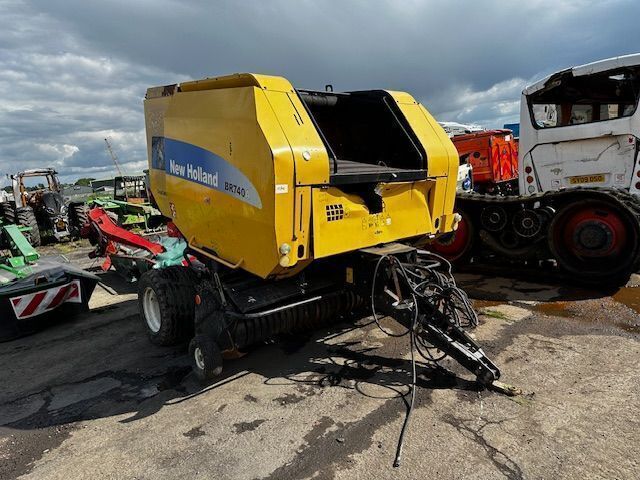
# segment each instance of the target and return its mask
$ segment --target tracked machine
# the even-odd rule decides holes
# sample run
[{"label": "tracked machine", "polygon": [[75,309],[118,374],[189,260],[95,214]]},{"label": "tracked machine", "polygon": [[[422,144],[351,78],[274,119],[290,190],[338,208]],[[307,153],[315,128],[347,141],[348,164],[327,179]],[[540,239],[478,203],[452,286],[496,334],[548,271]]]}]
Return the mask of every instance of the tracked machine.
[{"label": "tracked machine", "polygon": [[637,110],[640,87],[640,54],[605,60],[558,72],[526,88],[522,93],[518,167],[518,188],[515,194],[502,195],[499,188],[491,189],[492,194],[459,192],[455,207],[463,218],[456,232],[437,239],[431,247],[460,266],[491,265],[530,266],[537,269],[542,265],[551,265],[561,278],[606,287],[624,283],[639,268],[640,254],[640,164],[639,160],[640,114]]},{"label": "tracked machine", "polygon": [[436,360],[445,352],[473,373],[482,385],[491,385],[501,373],[462,327],[477,322],[466,295],[456,286],[445,260],[411,245],[408,241],[453,231],[459,221],[453,210],[459,159],[448,137],[423,106],[406,93],[379,90],[343,93],[296,90],[285,78],[248,74],[239,74],[148,89],[145,110],[151,192],[162,214],[172,219],[172,230],[179,233],[187,243],[184,256],[190,265],[149,269],[139,280],[140,315],[153,343],[168,344],[191,338],[189,349],[195,374],[206,381],[222,370],[222,352],[235,353],[278,334],[317,327],[367,310],[396,319],[416,341],[416,348],[426,358]]}]

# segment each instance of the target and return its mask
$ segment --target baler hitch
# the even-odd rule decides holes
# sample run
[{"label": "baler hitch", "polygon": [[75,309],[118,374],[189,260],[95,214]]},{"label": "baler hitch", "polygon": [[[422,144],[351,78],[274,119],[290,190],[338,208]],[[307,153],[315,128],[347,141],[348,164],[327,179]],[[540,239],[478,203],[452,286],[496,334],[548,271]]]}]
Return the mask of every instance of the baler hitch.
[{"label": "baler hitch", "polygon": [[370,289],[371,308],[374,318],[379,325],[379,313],[393,318],[407,329],[404,334],[412,332],[415,336],[415,345],[417,353],[429,362],[436,362],[448,355],[475,375],[479,384],[488,387],[501,376],[499,369],[485,354],[480,346],[463,328],[476,327],[478,320],[466,293],[457,287],[448,262],[439,256],[429,252],[409,249],[399,254],[389,254],[368,249],[365,253],[374,257],[375,263]]},{"label": "baler hitch", "polygon": [[[466,294],[457,287],[448,262],[438,255],[397,244],[363,250],[365,264],[375,264],[370,285],[371,312],[380,330],[392,336],[409,335],[412,373],[411,396],[397,446],[394,468],[400,466],[404,439],[416,397],[416,352],[428,362],[436,362],[450,356],[475,375],[479,385],[502,391],[507,387],[497,381],[500,376],[500,370],[484,353],[477,343],[462,327],[475,327],[478,322],[477,316]],[[404,333],[398,334],[384,330],[379,321],[378,312],[393,318],[407,329]]]}]

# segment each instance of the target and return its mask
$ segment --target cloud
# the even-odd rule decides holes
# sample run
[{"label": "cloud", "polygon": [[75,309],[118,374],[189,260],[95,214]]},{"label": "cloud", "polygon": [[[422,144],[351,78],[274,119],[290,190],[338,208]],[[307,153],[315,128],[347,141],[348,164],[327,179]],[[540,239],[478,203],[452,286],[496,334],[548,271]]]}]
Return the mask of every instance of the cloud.
[{"label": "cloud", "polygon": [[532,81],[519,78],[513,78],[496,83],[486,90],[474,90],[469,84],[454,85],[447,89],[442,96],[431,103],[431,107],[436,112],[436,116],[439,120],[454,121],[465,123],[476,123],[489,128],[501,127],[506,123],[519,122],[520,97],[523,88]]},{"label": "cloud", "polygon": [[640,45],[640,32],[635,25],[640,6],[636,0],[532,0],[525,2],[442,0],[397,2],[390,0],[288,0],[252,1],[156,0],[87,2],[82,0],[0,0],[0,157],[5,171],[53,164],[67,180],[82,175],[107,176],[115,171],[102,140],[108,136],[127,171],[143,168],[146,157],[142,100],[146,87],[245,70],[287,76],[297,87],[321,89],[329,82],[338,90],[385,88],[408,91],[425,104],[437,118],[495,126],[518,119],[520,91],[525,84],[564,67],[630,52],[630,45]]}]

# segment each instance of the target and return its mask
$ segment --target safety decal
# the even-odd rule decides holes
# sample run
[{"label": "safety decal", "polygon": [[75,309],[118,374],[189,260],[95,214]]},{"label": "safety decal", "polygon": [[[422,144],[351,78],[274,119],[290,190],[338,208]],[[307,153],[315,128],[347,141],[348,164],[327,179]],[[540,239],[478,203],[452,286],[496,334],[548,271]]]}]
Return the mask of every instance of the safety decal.
[{"label": "safety decal", "polygon": [[17,318],[21,320],[33,317],[55,309],[65,303],[82,303],[81,294],[81,285],[79,280],[73,280],[72,282],[59,286],[24,295],[10,298],[12,307]]},{"label": "safety decal", "polygon": [[163,137],[152,137],[152,168],[163,170],[170,175],[203,185],[234,197],[257,208],[262,208],[261,199],[256,189],[246,176],[237,168],[229,163],[225,159],[206,149],[184,142]]}]

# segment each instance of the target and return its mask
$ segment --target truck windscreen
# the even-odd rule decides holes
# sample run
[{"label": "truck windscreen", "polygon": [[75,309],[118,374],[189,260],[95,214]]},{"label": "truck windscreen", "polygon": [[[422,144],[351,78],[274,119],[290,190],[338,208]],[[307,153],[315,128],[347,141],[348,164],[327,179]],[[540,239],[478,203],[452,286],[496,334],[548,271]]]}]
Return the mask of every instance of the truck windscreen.
[{"label": "truck windscreen", "polygon": [[551,77],[544,88],[530,95],[528,101],[531,117],[536,128],[550,128],[604,121],[633,115],[637,107],[640,88],[640,66],[634,66],[587,75],[575,76],[571,71],[563,72]]}]

